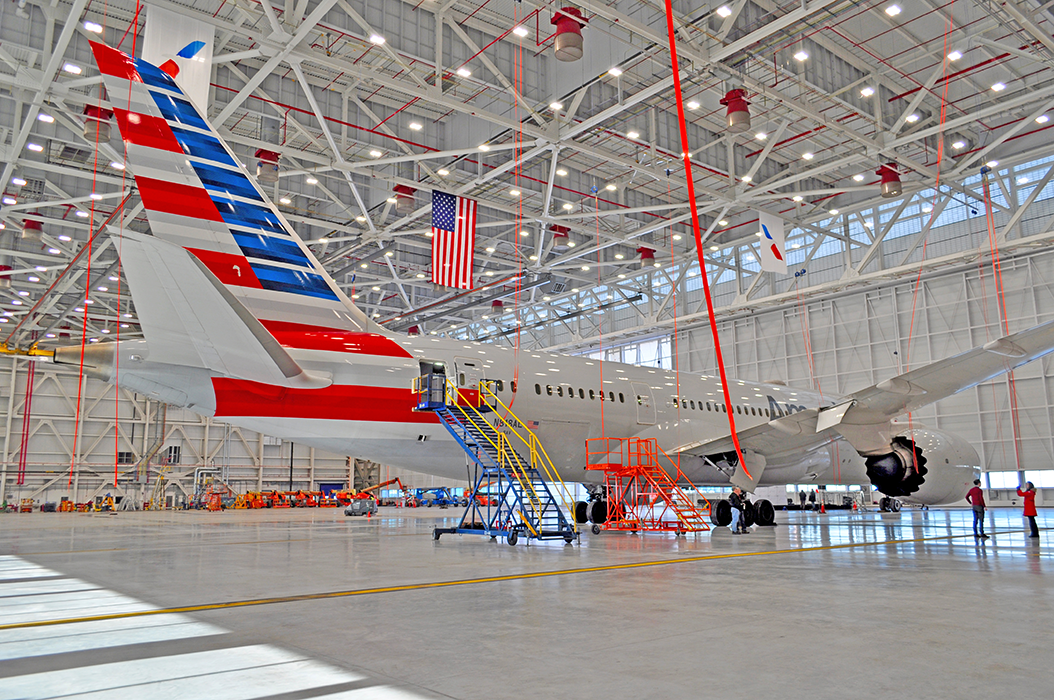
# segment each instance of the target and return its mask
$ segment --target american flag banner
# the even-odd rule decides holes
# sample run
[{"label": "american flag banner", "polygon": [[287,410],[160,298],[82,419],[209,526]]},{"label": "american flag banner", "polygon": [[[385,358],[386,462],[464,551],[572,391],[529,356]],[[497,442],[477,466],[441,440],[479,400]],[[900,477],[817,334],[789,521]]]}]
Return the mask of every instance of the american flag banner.
[{"label": "american flag banner", "polygon": [[473,289],[473,263],[477,206],[477,201],[438,191],[432,191],[432,283],[463,289]]}]

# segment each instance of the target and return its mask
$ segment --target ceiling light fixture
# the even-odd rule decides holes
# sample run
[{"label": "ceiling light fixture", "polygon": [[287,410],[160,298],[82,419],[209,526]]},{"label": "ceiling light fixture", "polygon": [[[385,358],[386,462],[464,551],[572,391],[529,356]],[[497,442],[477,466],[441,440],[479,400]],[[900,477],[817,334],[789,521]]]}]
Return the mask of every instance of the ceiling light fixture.
[{"label": "ceiling light fixture", "polygon": [[40,112],[37,117],[38,120],[44,123],[53,123],[56,119],[51,115],[44,112]]},{"label": "ceiling light fixture", "polygon": [[755,138],[758,140],[763,140],[761,141],[767,140],[768,136],[766,132],[759,132],[755,134]]},{"label": "ceiling light fixture", "polygon": [[556,174],[557,176],[564,177],[568,175],[568,171],[566,169],[560,168],[556,170]]},{"label": "ceiling light fixture", "polygon": [[697,110],[700,106],[700,102],[693,100],[686,103],[686,107],[690,110]]},{"label": "ceiling light fixture", "polygon": [[525,37],[529,34],[529,30],[525,27],[521,25],[517,25],[512,29],[512,33],[517,36],[521,38]]},{"label": "ceiling light fixture", "polygon": [[103,27],[98,23],[86,20],[83,24],[84,29],[89,32],[94,33],[102,33]]},{"label": "ceiling light fixture", "polygon": [[799,62],[804,62],[809,58],[809,54],[803,48],[793,55],[793,58]]},{"label": "ceiling light fixture", "polygon": [[386,40],[384,37],[378,34],[371,34],[369,38],[370,43],[374,44],[379,46],[385,44]]},{"label": "ceiling light fixture", "polygon": [[725,18],[729,17],[732,13],[731,8],[726,5],[723,5],[716,9],[716,13],[720,18]]},{"label": "ceiling light fixture", "polygon": [[23,178],[17,177],[13,177],[11,181],[14,186],[20,187],[24,186],[28,183]]},{"label": "ceiling light fixture", "polygon": [[554,101],[549,104],[550,109],[555,110],[562,110],[564,106],[561,102],[557,101]]},{"label": "ceiling light fixture", "polygon": [[865,175],[861,173],[859,173],[852,176],[852,179],[857,182],[861,182],[865,179]]},{"label": "ceiling light fixture", "polygon": [[947,54],[947,59],[952,62],[958,61],[963,57],[963,53],[957,49],[952,51]]},{"label": "ceiling light fixture", "polygon": [[996,82],[990,87],[995,92],[1000,92],[1006,89],[1005,83],[1001,82]]},{"label": "ceiling light fixture", "polygon": [[749,175],[744,175],[741,179],[743,183],[748,183],[752,182],[752,177]]},{"label": "ceiling light fixture", "polygon": [[640,135],[638,131],[632,130],[631,130],[626,133],[627,138],[634,140],[638,139]]},{"label": "ceiling light fixture", "polygon": [[1042,124],[1048,123],[1049,119],[1048,115],[1044,114],[1039,116],[1035,119],[1036,124],[1037,123]]},{"label": "ceiling light fixture", "polygon": [[906,121],[909,123],[913,123],[917,122],[920,118],[920,116],[916,113],[912,113],[906,117]]},{"label": "ceiling light fixture", "polygon": [[65,63],[63,66],[63,71],[73,75],[79,75],[84,71],[81,67],[75,64],[69,63]]},{"label": "ceiling light fixture", "polygon": [[796,195],[792,197],[792,201],[796,202],[800,202],[803,201],[803,197],[800,195]]},{"label": "ceiling light fixture", "polygon": [[606,185],[605,189],[608,191],[616,191],[618,186],[613,183],[610,183]]},{"label": "ceiling light fixture", "polygon": [[885,8],[885,12],[888,16],[893,17],[899,15],[902,11],[899,5],[895,4],[891,4]]},{"label": "ceiling light fixture", "polygon": [[727,226],[729,222],[728,221],[727,219],[722,219],[718,221],[718,225],[721,226]]},{"label": "ceiling light fixture", "polygon": [[608,72],[611,76],[617,77],[621,76],[623,72],[622,69],[617,66],[610,68]]},{"label": "ceiling light fixture", "polygon": [[486,152],[490,150],[491,147],[488,144],[484,143],[478,146],[478,150],[482,152]]},{"label": "ceiling light fixture", "polygon": [[809,152],[805,152],[807,153],[803,153],[802,158],[807,161],[811,160],[815,157],[813,153]]},{"label": "ceiling light fixture", "polygon": [[457,75],[462,76],[460,77],[466,78],[471,76],[471,70],[463,66],[456,70]]},{"label": "ceiling light fixture", "polygon": [[861,96],[866,98],[867,97],[872,97],[875,93],[875,89],[869,86],[865,86],[867,87],[862,88],[860,92]]},{"label": "ceiling light fixture", "polygon": [[416,122],[410,122],[408,126],[413,131],[420,131],[423,127],[422,123]]},{"label": "ceiling light fixture", "polygon": [[369,151],[369,155],[374,158],[380,158],[383,154],[381,151],[374,149]]},{"label": "ceiling light fixture", "polygon": [[960,150],[966,147],[966,141],[958,140],[952,143],[952,148],[956,150]]},{"label": "ceiling light fixture", "polygon": [[309,175],[306,179],[306,183],[309,184],[313,185],[318,183],[318,180],[314,177]]}]

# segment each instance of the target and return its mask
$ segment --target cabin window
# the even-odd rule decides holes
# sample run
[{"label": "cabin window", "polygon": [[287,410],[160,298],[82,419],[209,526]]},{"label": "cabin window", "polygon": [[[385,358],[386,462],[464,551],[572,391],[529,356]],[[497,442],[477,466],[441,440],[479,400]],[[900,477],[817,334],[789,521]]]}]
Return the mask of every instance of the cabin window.
[{"label": "cabin window", "polygon": [[556,391],[557,389],[557,396],[562,398],[563,394],[563,390],[562,386],[557,386]]},{"label": "cabin window", "polygon": [[511,389],[512,393],[516,393],[517,392],[518,384],[516,380],[511,381]]},{"label": "cabin window", "polygon": [[770,409],[764,409],[764,413],[765,417],[767,417],[771,418],[771,413]]},{"label": "cabin window", "polygon": [[535,386],[536,394],[540,395],[541,393],[541,388],[539,384],[536,384]]},{"label": "cabin window", "polygon": [[723,404],[721,404],[721,412],[724,413],[728,413],[728,410],[727,405]]},{"label": "cabin window", "polygon": [[590,400],[595,400],[595,391],[592,389],[590,389],[589,392],[589,396]]},{"label": "cabin window", "polygon": [[609,400],[612,402],[614,402],[615,398],[614,393],[613,391],[609,391]]},{"label": "cabin window", "polygon": [[619,395],[619,399],[620,403],[624,403],[624,396],[620,391]]},{"label": "cabin window", "polygon": [[553,387],[550,385],[546,385],[546,393],[549,397],[553,395]]},{"label": "cabin window", "polygon": [[496,385],[497,391],[502,392],[504,391],[504,386],[503,381],[499,379],[500,380],[496,380]]},{"label": "cabin window", "polygon": [[460,373],[459,376],[459,386],[464,387],[466,386],[466,374],[464,373]]},{"label": "cabin window", "polygon": [[691,410],[695,410],[696,409],[696,405],[694,400],[689,401]]},{"label": "cabin window", "polygon": [[734,408],[736,409],[736,413],[741,414],[742,414],[742,407],[738,405]]},{"label": "cabin window", "polygon": [[752,415],[756,416],[757,414],[756,410],[754,407],[750,407],[751,415]]},{"label": "cabin window", "polygon": [[681,400],[682,406],[685,409],[689,408],[688,407],[688,401],[683,399]]},{"label": "cabin window", "polygon": [[585,398],[585,394],[584,389],[580,388],[578,391],[580,400]]}]

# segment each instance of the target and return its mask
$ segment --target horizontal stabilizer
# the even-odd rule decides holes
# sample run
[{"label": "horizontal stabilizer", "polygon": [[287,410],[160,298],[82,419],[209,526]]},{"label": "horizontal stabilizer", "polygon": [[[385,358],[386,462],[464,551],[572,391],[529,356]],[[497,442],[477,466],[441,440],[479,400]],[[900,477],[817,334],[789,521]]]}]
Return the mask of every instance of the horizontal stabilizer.
[{"label": "horizontal stabilizer", "polygon": [[151,361],[204,368],[226,376],[277,386],[301,388],[323,388],[331,384],[330,378],[304,371],[266,329],[225,286],[199,261],[185,249],[152,236],[126,231],[121,235],[120,256],[149,348]]}]

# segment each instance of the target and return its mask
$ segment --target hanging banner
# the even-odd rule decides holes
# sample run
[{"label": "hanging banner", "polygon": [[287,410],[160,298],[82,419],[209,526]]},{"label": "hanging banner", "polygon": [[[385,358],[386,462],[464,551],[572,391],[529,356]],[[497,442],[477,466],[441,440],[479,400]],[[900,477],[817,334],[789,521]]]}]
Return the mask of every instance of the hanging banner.
[{"label": "hanging banner", "polygon": [[167,73],[174,76],[176,82],[201,113],[205,113],[207,108],[213,56],[214,28],[198,20],[148,4],[141,58],[160,67]]},{"label": "hanging banner", "polygon": [[781,218],[764,212],[758,212],[760,232],[760,261],[762,270],[783,274],[787,273],[787,266],[785,256],[784,222]]}]

